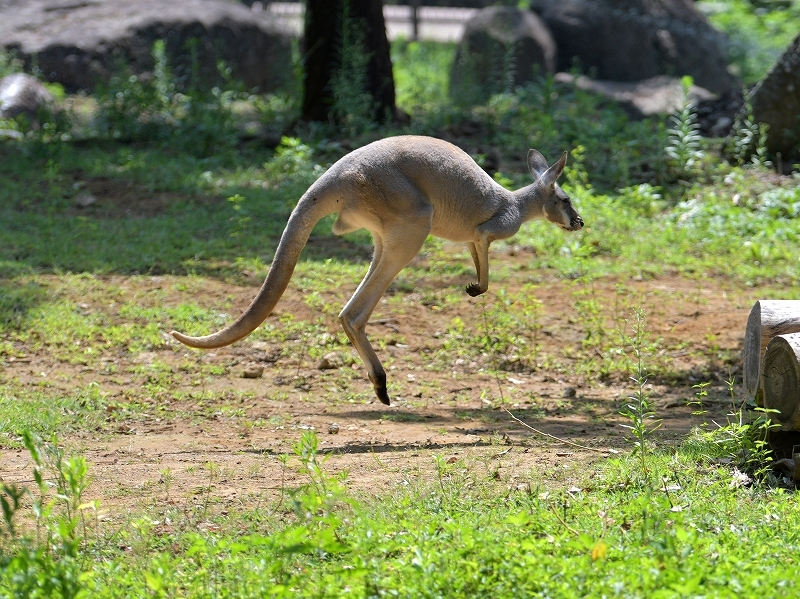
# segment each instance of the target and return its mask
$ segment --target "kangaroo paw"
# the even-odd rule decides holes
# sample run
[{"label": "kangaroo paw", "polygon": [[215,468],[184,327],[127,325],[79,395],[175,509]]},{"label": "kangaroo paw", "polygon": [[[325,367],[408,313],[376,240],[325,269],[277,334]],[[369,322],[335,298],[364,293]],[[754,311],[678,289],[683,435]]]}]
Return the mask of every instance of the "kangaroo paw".
[{"label": "kangaroo paw", "polygon": [[390,400],[387,389],[386,376],[384,372],[379,372],[374,376],[368,376],[373,384],[376,395],[384,405],[390,405]]},{"label": "kangaroo paw", "polygon": [[479,283],[471,283],[465,289],[467,294],[473,297],[483,294],[486,290],[481,288]]}]

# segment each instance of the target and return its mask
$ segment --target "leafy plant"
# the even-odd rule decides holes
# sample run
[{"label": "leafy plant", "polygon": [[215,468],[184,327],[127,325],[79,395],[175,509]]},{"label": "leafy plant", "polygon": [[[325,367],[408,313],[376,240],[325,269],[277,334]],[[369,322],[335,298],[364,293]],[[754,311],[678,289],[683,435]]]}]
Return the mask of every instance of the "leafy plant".
[{"label": "leafy plant", "polygon": [[181,92],[167,61],[165,41],[159,40],[154,43],[152,52],[154,63],[152,79],[146,80],[136,75],[115,75],[106,89],[101,90],[99,97],[99,109],[93,124],[100,134],[124,141],[146,140],[168,142],[174,147],[200,155],[208,155],[221,148],[232,147],[239,140],[231,109],[231,102],[239,97],[234,90],[223,91],[216,87],[206,93],[191,83]]},{"label": "leafy plant", "polygon": [[7,540],[13,539],[16,535],[16,526],[14,520],[15,516],[21,507],[21,502],[27,490],[14,484],[8,484],[4,482],[0,484],[0,505],[3,515],[3,527],[0,531],[0,538]]},{"label": "leafy plant", "polygon": [[504,289],[498,290],[496,298],[488,308],[484,304],[482,308],[482,349],[499,359],[497,366],[504,370],[537,370],[537,363],[541,349],[540,342],[542,302],[535,297],[535,285],[526,284],[518,292],[511,294]]},{"label": "leafy plant", "polygon": [[80,551],[81,543],[87,538],[83,511],[96,508],[96,502],[83,503],[83,493],[88,483],[86,460],[80,456],[67,458],[54,440],[48,444],[41,444],[29,431],[23,431],[22,435],[33,462],[33,474],[36,490],[32,495],[32,510],[36,523],[36,536],[20,535],[13,523],[14,515],[21,510],[21,499],[29,490],[3,484],[0,490],[0,503],[3,509],[6,543],[0,545],[0,592],[9,596],[36,599],[75,599],[86,596],[81,574],[84,564]]},{"label": "leafy plant", "polygon": [[448,95],[449,81],[443,74],[448,72],[455,53],[455,44],[425,41],[412,41],[398,40],[392,44],[392,55],[393,69],[396,87],[396,103],[399,108],[414,116],[415,120],[433,122],[438,119],[446,118],[450,102]]},{"label": "leafy plant", "polygon": [[[740,403],[738,407],[734,407],[727,417],[727,423],[710,430],[695,430],[694,434],[703,442],[708,444],[708,456],[715,459],[723,458],[731,460],[736,467],[760,480],[765,479],[772,469],[773,453],[769,443],[769,433],[780,426],[772,421],[770,410],[760,407],[749,408],[745,403]],[[733,380],[729,380],[731,399],[735,402],[733,392]]]},{"label": "leafy plant", "polygon": [[667,132],[667,144],[665,148],[665,152],[668,158],[668,164],[679,177],[688,176],[696,172],[705,155],[701,145],[702,139],[697,121],[696,109],[690,97],[690,92],[693,81],[691,77],[686,76],[681,79],[682,89],[682,95],[681,108],[669,118],[671,125]]},{"label": "leafy plant", "polygon": [[298,441],[293,447],[293,451],[300,463],[300,471],[310,479],[309,483],[302,486],[292,493],[296,515],[303,521],[310,521],[335,531],[341,521],[335,513],[337,506],[346,501],[346,488],[344,484],[348,474],[344,472],[334,478],[327,474],[322,467],[324,459],[320,459],[318,437],[314,431],[304,430]]},{"label": "leafy plant", "polygon": [[726,152],[739,167],[749,163],[766,168],[772,167],[767,157],[766,145],[768,125],[756,122],[753,112],[752,103],[747,93],[744,94],[745,101],[743,109],[737,113]]},{"label": "leafy plant", "polygon": [[800,18],[800,4],[794,0],[700,0],[697,4],[698,9],[707,14],[711,23],[718,29],[726,34],[730,67],[747,85],[751,85],[763,77],[779,56],[797,35],[797,23]]},{"label": "leafy plant", "polygon": [[631,402],[624,406],[620,413],[629,419],[631,424],[621,426],[630,430],[634,438],[634,453],[639,456],[641,466],[643,473],[649,473],[648,460],[648,441],[653,434],[661,425],[661,421],[656,418],[656,414],[649,399],[649,394],[646,388],[647,381],[644,360],[644,354],[646,330],[645,314],[640,308],[634,311],[634,319],[630,341],[630,346],[636,366],[636,373],[631,379],[636,386],[636,391],[627,399]]}]

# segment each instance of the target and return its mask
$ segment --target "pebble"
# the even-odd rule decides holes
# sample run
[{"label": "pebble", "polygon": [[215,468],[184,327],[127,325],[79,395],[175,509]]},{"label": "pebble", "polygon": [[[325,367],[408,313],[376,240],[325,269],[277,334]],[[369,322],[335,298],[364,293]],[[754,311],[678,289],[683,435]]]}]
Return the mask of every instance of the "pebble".
[{"label": "pebble", "polygon": [[262,366],[252,365],[244,368],[241,374],[241,378],[247,378],[252,379],[261,378],[265,369]]},{"label": "pebble", "polygon": [[321,358],[320,362],[318,364],[318,369],[323,370],[328,370],[339,369],[345,365],[345,361],[341,354],[334,352],[330,352]]}]

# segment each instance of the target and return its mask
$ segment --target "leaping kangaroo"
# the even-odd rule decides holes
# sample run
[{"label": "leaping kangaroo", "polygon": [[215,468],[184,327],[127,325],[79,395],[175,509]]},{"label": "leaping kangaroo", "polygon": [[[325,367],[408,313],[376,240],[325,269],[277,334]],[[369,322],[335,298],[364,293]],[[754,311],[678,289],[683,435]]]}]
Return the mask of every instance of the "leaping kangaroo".
[{"label": "leaping kangaroo", "polygon": [[527,161],[534,183],[516,191],[508,191],[486,174],[467,153],[447,141],[423,136],[397,136],[376,141],[344,156],[320,177],[301,197],[282,235],[266,280],[250,306],[236,321],[220,331],[203,337],[192,337],[173,331],[172,335],[187,346],[210,349],[229,345],[249,335],[268,317],[287,287],[301,252],[317,222],[327,215],[339,212],[331,230],[339,236],[365,227],[372,235],[375,247],[373,259],[364,278],[339,315],[339,321],[364,363],[377,397],[389,406],[385,371],[366,335],[365,328],[375,307],[393,279],[418,253],[429,234],[449,240],[467,243],[477,271],[477,280],[465,288],[470,297],[486,293],[489,283],[488,249],[492,241],[512,237],[524,222],[537,218],[547,219],[567,231],[579,231],[585,224],[567,195],[556,182],[566,165],[566,151],[552,167],[538,150],[529,149]]}]

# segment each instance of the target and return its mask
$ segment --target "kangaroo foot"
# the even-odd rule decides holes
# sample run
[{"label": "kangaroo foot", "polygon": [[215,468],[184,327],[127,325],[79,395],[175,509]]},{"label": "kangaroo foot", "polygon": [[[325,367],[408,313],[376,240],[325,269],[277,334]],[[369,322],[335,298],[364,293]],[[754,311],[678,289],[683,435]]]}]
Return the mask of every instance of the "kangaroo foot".
[{"label": "kangaroo foot", "polygon": [[467,294],[473,297],[480,295],[486,292],[486,289],[482,289],[479,283],[471,283],[465,289]]},{"label": "kangaroo foot", "polygon": [[386,377],[385,373],[377,373],[375,377],[369,376],[370,379],[373,384],[376,395],[383,404],[390,405],[390,398],[388,394],[386,382]]},{"label": "kangaroo foot", "polygon": [[375,387],[375,392],[377,396],[384,405],[390,405],[390,399],[386,387],[380,388]]}]

